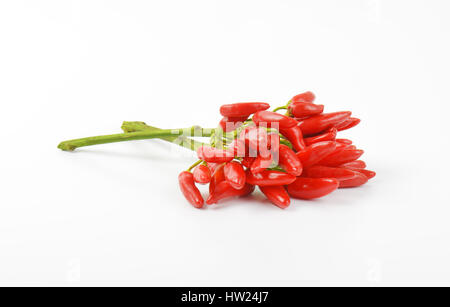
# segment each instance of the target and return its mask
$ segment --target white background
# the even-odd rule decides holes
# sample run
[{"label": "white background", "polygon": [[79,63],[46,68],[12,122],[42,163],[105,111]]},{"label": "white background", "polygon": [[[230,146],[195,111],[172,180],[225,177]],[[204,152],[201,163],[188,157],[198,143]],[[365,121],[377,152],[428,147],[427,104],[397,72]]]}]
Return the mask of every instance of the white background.
[{"label": "white background", "polygon": [[[0,0],[0,115],[1,119],[0,184],[0,284],[5,285],[161,285],[206,286],[391,285],[450,285],[450,263],[449,139],[450,1],[353,0],[335,1],[264,0],[246,1],[181,0],[149,1],[42,1]],[[239,101],[270,101],[274,106],[284,104],[293,94],[312,89],[328,111],[352,110],[363,123],[345,134],[366,152],[364,159],[379,176],[362,188],[339,191],[323,199],[310,202],[295,200],[286,211],[269,204],[259,192],[251,199],[230,201],[201,211],[190,207],[177,188],[177,174],[196,160],[192,155],[160,141],[142,141],[96,146],[69,153],[59,151],[55,146],[64,139],[119,132],[122,120],[139,120],[164,128],[186,127],[195,124],[213,128],[220,118],[219,105]]]}]

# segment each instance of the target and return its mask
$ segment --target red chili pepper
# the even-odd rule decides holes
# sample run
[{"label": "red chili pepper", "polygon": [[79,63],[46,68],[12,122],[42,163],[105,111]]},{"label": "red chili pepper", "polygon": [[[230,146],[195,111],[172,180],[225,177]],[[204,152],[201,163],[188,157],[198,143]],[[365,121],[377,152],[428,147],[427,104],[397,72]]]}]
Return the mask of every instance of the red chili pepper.
[{"label": "red chili pepper", "polygon": [[202,184],[206,184],[210,182],[211,180],[211,172],[210,168],[205,165],[203,165],[201,164],[196,167],[193,172],[194,181],[197,183]]},{"label": "red chili pepper", "polygon": [[279,155],[280,139],[280,135],[277,133],[269,133],[268,137],[269,141],[269,145],[268,147],[270,151],[270,157],[272,157],[273,164],[277,164],[279,160]]},{"label": "red chili pepper", "polygon": [[299,176],[302,174],[303,168],[301,163],[295,152],[291,150],[287,145],[281,144],[279,148],[279,165],[288,173],[294,176]]},{"label": "red chili pepper", "polygon": [[228,149],[234,153],[235,157],[244,158],[242,157],[255,156],[257,155],[257,150],[250,149],[249,146],[246,145],[244,140],[239,139],[235,139],[229,144]]},{"label": "red chili pepper", "polygon": [[280,137],[278,133],[269,133],[268,136],[268,140],[269,142],[268,147],[273,155],[278,153],[280,144]]},{"label": "red chili pepper", "polygon": [[342,164],[354,161],[361,157],[364,153],[364,151],[363,150],[344,148],[346,149],[341,150],[326,157],[317,164],[319,164],[325,166],[338,166]]},{"label": "red chili pepper", "polygon": [[312,102],[315,100],[315,96],[311,91],[307,91],[307,92],[299,94],[293,97],[291,100],[293,103],[300,102]]},{"label": "red chili pepper", "polygon": [[238,190],[244,188],[246,181],[246,175],[242,165],[240,163],[232,161],[232,162],[227,163],[224,168],[224,173],[225,179],[229,182],[232,187]]},{"label": "red chili pepper", "polygon": [[356,170],[366,176],[369,180],[375,177],[376,176],[376,172],[364,169],[359,169],[361,170]]},{"label": "red chili pepper", "polygon": [[309,136],[313,136],[321,133],[326,130],[331,128],[350,117],[352,113],[350,112],[336,112],[334,113],[330,113],[318,115],[308,118],[300,122],[299,125],[304,135]]},{"label": "red chili pepper", "polygon": [[291,143],[295,151],[300,151],[304,150],[306,146],[305,145],[303,137],[303,134],[299,126],[295,126],[287,129],[280,129],[280,133]]},{"label": "red chili pepper", "polygon": [[220,164],[215,170],[213,174],[210,182],[209,189],[210,194],[212,194],[219,183],[225,181],[225,177],[224,170],[225,164]]},{"label": "red chili pepper", "polygon": [[249,153],[247,153],[247,148],[245,148],[245,155],[248,156],[255,157],[259,154],[267,158],[270,153],[268,146],[268,135],[266,129],[258,127],[251,126],[244,128],[241,132],[239,139],[241,144],[245,144],[248,148]]},{"label": "red chili pepper", "polygon": [[273,158],[271,154],[270,153],[268,157],[264,157],[260,156],[256,157],[256,158],[252,164],[250,169],[251,173],[256,174],[260,173],[265,170],[271,166],[273,162]]},{"label": "red chili pepper", "polygon": [[266,110],[270,108],[270,106],[268,103],[258,102],[251,102],[247,103],[238,103],[222,105],[220,109],[220,112],[222,116],[227,117],[247,117],[256,112]]},{"label": "red chili pepper", "polygon": [[353,142],[351,140],[347,139],[336,139],[336,142],[344,144],[351,145]]},{"label": "red chili pepper", "polygon": [[232,187],[230,183],[227,181],[222,181],[216,185],[213,191],[209,196],[206,202],[209,205],[216,203],[221,200],[228,198],[235,197],[246,196],[250,194],[254,191],[255,187],[254,186],[249,184],[245,184],[245,185],[242,189],[238,190]]},{"label": "red chili pepper", "polygon": [[298,125],[298,123],[295,119],[278,113],[267,111],[260,111],[255,113],[252,119],[254,123],[258,126],[264,125],[265,127],[270,128],[287,129]]},{"label": "red chili pepper", "polygon": [[283,186],[261,186],[259,187],[262,193],[275,205],[282,209],[283,209],[287,208],[290,204],[290,198],[288,194]]},{"label": "red chili pepper", "polygon": [[336,148],[335,152],[348,148],[350,148],[352,146],[356,148],[354,145],[336,142]]},{"label": "red chili pepper", "polygon": [[367,166],[365,162],[361,160],[356,160],[351,162],[345,163],[339,166],[339,167],[353,169],[358,170],[365,169]]},{"label": "red chili pepper", "polygon": [[215,171],[221,164],[217,163],[207,163],[207,165],[211,172],[212,175]]},{"label": "red chili pepper", "polygon": [[246,184],[244,188],[241,190],[241,194],[237,195],[240,197],[245,197],[252,194],[255,190],[255,186],[254,185]]},{"label": "red chili pepper", "polygon": [[287,173],[282,172],[278,171],[266,170],[257,174],[253,174],[248,169],[246,173],[247,177],[247,183],[254,185],[263,186],[270,186],[287,185],[295,181],[296,177]]},{"label": "red chili pepper", "polygon": [[238,149],[236,157],[245,158],[243,157],[248,157],[255,158],[260,155],[263,156],[268,157],[270,154],[270,150],[265,148],[266,145],[259,144],[261,145],[257,146],[253,144],[251,146],[247,146],[245,143],[241,142],[240,141],[240,146],[239,144]]},{"label": "red chili pepper", "polygon": [[303,174],[303,177],[312,178],[334,178],[340,181],[351,179],[358,175],[358,172],[349,169],[329,167],[325,166],[313,166],[313,167],[306,169]]},{"label": "red chili pepper", "polygon": [[232,142],[227,145],[228,152],[229,151],[233,152],[233,153],[235,157],[239,157],[238,152],[239,147],[238,144],[239,140],[235,139]]},{"label": "red chili pepper", "polygon": [[324,105],[317,105],[313,103],[305,102],[298,102],[296,103],[292,103],[288,106],[288,110],[291,115],[296,118],[303,118],[323,113],[324,109]]},{"label": "red chili pepper", "polygon": [[313,144],[307,147],[302,151],[300,151],[296,154],[302,164],[304,168],[309,167],[314,165],[328,155],[335,151],[336,147],[336,143],[331,141],[327,141],[325,142],[321,142]]},{"label": "red chili pepper", "polygon": [[218,163],[224,163],[232,161],[234,158],[234,154],[232,151],[220,149],[215,148],[207,146],[201,146],[197,151],[198,158],[202,160],[207,162]]},{"label": "red chili pepper", "polygon": [[317,136],[306,138],[304,139],[305,143],[307,146],[311,145],[315,143],[326,141],[334,141],[336,138],[338,130],[335,128],[331,128],[326,132]]},{"label": "red chili pepper", "polygon": [[242,166],[243,164],[246,168],[250,168],[255,160],[257,158],[251,157],[243,157],[241,163],[242,161]]},{"label": "red chili pepper", "polygon": [[343,131],[354,127],[360,123],[361,121],[360,119],[356,118],[350,118],[336,125],[336,127],[338,131]]},{"label": "red chili pepper", "polygon": [[204,200],[198,188],[195,186],[193,174],[189,172],[185,171],[181,173],[180,174],[178,178],[180,188],[185,197],[194,207],[198,208],[202,208],[204,203]]},{"label": "red chili pepper", "polygon": [[339,189],[340,188],[347,188],[358,187],[363,185],[368,182],[368,179],[364,174],[360,173],[356,173],[356,175],[352,178],[345,180],[340,181]]},{"label": "red chili pepper", "polygon": [[339,180],[332,178],[306,178],[298,177],[295,182],[287,186],[287,190],[290,196],[296,198],[308,200],[322,197],[327,195],[331,193],[336,190],[339,186]]},{"label": "red chili pepper", "polygon": [[220,121],[219,125],[225,133],[226,132],[231,132],[242,126],[242,124],[246,121],[248,117],[232,118],[234,117],[225,117]]},{"label": "red chili pepper", "polygon": [[[355,150],[356,148],[357,147],[353,145],[349,145],[341,143],[336,142],[336,149],[329,155],[334,155],[339,153],[340,152],[344,150]],[[328,154],[327,156],[329,156]]]}]

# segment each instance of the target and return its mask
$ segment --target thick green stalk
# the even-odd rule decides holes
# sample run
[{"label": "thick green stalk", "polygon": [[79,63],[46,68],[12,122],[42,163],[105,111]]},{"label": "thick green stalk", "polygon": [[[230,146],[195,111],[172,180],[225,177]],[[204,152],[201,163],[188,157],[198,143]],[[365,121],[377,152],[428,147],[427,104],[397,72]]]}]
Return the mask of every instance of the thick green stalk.
[{"label": "thick green stalk", "polygon": [[145,122],[135,121],[129,122],[131,121],[124,121],[122,124],[121,129],[126,133],[136,132],[146,130],[162,130],[159,128],[147,125]]},{"label": "thick green stalk", "polygon": [[[160,139],[180,146],[191,150],[195,151],[202,146],[206,143],[199,142],[183,136],[169,136],[167,137],[161,137]],[[156,131],[161,129],[156,127],[150,126],[143,122],[136,121],[132,122],[124,121],[121,128],[125,133],[129,133],[141,131]]]},{"label": "thick green stalk", "polygon": [[72,151],[76,149],[76,148],[101,144],[128,141],[159,138],[176,137],[182,136],[182,140],[188,136],[209,137],[214,129],[204,129],[194,126],[194,127],[182,129],[145,130],[134,132],[117,134],[97,136],[84,138],[65,141],[59,144],[58,146],[61,150]]}]

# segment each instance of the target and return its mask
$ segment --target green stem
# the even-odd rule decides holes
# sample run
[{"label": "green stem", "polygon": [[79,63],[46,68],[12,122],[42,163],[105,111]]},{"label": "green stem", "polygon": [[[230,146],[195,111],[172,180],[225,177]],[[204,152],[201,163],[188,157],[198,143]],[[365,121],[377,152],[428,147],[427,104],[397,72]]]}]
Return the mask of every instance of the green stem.
[{"label": "green stem", "polygon": [[288,116],[290,115],[289,112],[288,106],[289,108],[289,106],[292,102],[292,100],[289,100],[286,104],[286,105],[278,107],[273,110],[273,112],[276,112],[280,110],[287,110],[286,114],[284,115]]},{"label": "green stem", "polygon": [[124,121],[122,124],[121,128],[125,133],[136,132],[146,130],[160,130],[160,128],[155,127],[147,125],[145,122],[136,121],[130,122],[128,121]]},{"label": "green stem", "polygon": [[288,141],[284,139],[280,139],[280,144],[283,144],[291,148],[292,149],[293,149],[293,145]]},{"label": "green stem", "polygon": [[160,138],[184,136],[182,137],[190,136],[209,137],[214,129],[204,129],[194,126],[194,127],[182,129],[177,129],[145,130],[134,132],[117,134],[97,136],[84,138],[65,141],[59,144],[58,146],[61,150],[72,151],[80,147],[118,142],[138,140]]},{"label": "green stem", "polygon": [[[190,150],[196,151],[200,147],[207,144],[200,142],[196,141],[186,137],[180,136],[169,136],[167,137],[161,137],[160,139],[180,146],[186,148]],[[135,121],[133,122],[124,121],[121,128],[126,133],[136,132],[141,131],[156,131],[161,129],[156,127],[150,126],[143,122],[139,122]]]},{"label": "green stem", "polygon": [[280,110],[286,110],[287,108],[287,106],[281,106],[276,108],[272,111],[275,112],[276,112]]},{"label": "green stem", "polygon": [[203,163],[203,160],[198,160],[198,161],[194,163],[194,164],[189,167],[187,171],[189,172],[193,171],[191,170],[193,169],[200,164]]}]

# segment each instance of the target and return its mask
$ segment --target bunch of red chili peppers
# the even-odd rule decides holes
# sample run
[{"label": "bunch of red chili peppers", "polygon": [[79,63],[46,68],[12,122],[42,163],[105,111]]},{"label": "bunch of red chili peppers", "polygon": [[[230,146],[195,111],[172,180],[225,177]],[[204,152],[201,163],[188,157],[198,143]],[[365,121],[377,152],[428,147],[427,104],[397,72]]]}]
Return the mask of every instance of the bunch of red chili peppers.
[{"label": "bunch of red chili peppers", "polygon": [[[367,170],[365,162],[358,160],[364,152],[356,148],[350,140],[337,138],[337,133],[351,128],[359,124],[360,120],[352,117],[350,112],[323,113],[325,107],[314,103],[315,97],[310,91],[294,96],[286,105],[269,112],[269,104],[258,102],[223,105],[219,110],[223,117],[217,129],[204,129],[196,126],[184,129],[160,129],[141,122],[124,122],[122,126],[123,133],[74,139],[61,142],[58,146],[61,150],[72,151],[80,147],[118,142],[158,138],[197,151],[199,160],[186,171],[179,175],[180,188],[188,201],[196,208],[202,208],[205,202],[196,184],[209,184],[209,195],[205,203],[210,205],[227,198],[246,196],[254,192],[256,185],[271,202],[281,208],[290,206],[290,197],[302,199],[312,199],[325,196],[339,188],[348,188],[361,186],[375,176],[375,172]],[[211,137],[210,146],[189,138],[185,135]],[[285,114],[276,113],[281,110],[286,110]],[[199,130],[202,135],[196,135]]]},{"label": "bunch of red chili peppers", "polygon": [[[351,140],[337,138],[338,132],[352,128],[359,124],[360,120],[351,116],[351,112],[324,113],[324,106],[315,104],[315,95],[311,92],[305,92],[294,97],[284,106],[268,112],[270,104],[258,102],[223,105],[219,110],[223,117],[211,140],[211,146],[201,146],[197,151],[199,161],[190,168],[179,175],[179,185],[186,199],[196,208],[203,208],[205,201],[195,184],[209,184],[209,195],[205,203],[210,205],[231,197],[242,197],[252,194],[256,186],[272,203],[283,209],[289,206],[291,197],[306,200],[319,198],[329,194],[339,188],[348,188],[362,186],[377,174],[366,169],[366,163],[359,159],[364,152],[353,145]],[[280,110],[286,110],[285,114],[276,113]]]}]

